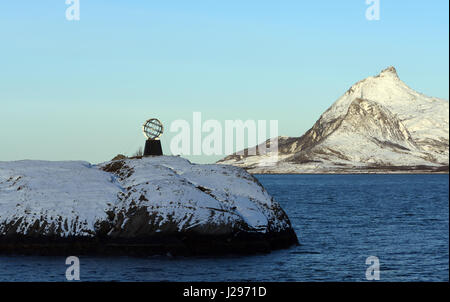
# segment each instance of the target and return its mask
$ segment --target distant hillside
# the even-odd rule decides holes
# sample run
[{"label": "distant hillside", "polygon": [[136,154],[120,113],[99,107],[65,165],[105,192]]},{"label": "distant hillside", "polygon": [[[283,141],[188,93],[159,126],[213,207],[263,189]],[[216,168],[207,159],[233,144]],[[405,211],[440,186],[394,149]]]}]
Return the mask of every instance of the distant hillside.
[{"label": "distant hillside", "polygon": [[322,115],[316,123],[302,137],[279,137],[279,157],[275,165],[263,165],[270,160],[271,154],[245,155],[231,155],[218,162],[242,167],[253,173],[328,173],[351,172],[448,172],[449,158],[449,101],[423,95],[413,90],[400,80],[394,67],[389,67],[376,76],[367,78],[355,84],[326,111]]}]

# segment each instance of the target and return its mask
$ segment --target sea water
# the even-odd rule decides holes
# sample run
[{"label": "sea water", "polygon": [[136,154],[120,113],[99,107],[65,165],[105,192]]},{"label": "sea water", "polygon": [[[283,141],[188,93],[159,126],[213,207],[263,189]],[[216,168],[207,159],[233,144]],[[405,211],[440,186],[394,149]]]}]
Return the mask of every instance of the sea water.
[{"label": "sea water", "polygon": [[[164,256],[156,256],[143,258],[123,257],[80,257],[80,281],[365,281],[372,264],[367,259],[378,259],[380,281],[449,281],[449,179],[448,175],[257,175],[258,179],[282,206],[287,213],[302,245],[268,254],[249,256],[200,257],[193,258]],[[66,281],[66,257],[18,256],[0,256],[0,281]]]}]

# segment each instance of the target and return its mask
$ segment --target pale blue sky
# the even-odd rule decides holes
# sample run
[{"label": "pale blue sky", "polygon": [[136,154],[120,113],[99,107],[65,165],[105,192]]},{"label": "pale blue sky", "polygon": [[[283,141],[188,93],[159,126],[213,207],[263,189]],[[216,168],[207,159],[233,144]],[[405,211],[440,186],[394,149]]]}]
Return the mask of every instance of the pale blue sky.
[{"label": "pale blue sky", "polygon": [[[205,1],[187,0],[157,1],[81,0],[81,21],[72,23],[65,19],[65,0],[0,1],[0,161],[25,159],[106,161],[119,153],[131,154],[146,141],[139,128],[147,118],[158,117],[168,126],[175,119],[191,120],[193,111],[201,111],[205,119],[278,119],[280,135],[301,136],[333,102],[358,80],[377,73],[387,66],[394,65],[402,79],[411,87],[426,94],[447,99],[449,94],[449,21],[447,0],[381,0],[381,21],[365,20],[366,0],[337,1],[261,0],[227,0]],[[170,132],[162,137],[164,150],[169,153]],[[202,162],[214,161],[217,157],[192,158]]]}]

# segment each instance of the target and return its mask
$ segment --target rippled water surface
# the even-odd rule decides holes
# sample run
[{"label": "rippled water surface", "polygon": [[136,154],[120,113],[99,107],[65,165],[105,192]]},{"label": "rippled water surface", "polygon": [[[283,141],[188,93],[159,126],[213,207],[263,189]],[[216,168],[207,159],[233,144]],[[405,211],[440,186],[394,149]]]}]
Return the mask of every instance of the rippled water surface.
[{"label": "rippled water surface", "polygon": [[[118,257],[81,257],[81,281],[364,281],[367,267],[366,258],[373,255],[380,259],[381,281],[449,281],[449,240],[448,175],[259,175],[258,179],[283,207],[288,214],[302,245],[265,255],[212,258],[188,258],[158,257],[140,258]],[[64,257],[0,256],[0,281],[64,281],[66,266]]]}]

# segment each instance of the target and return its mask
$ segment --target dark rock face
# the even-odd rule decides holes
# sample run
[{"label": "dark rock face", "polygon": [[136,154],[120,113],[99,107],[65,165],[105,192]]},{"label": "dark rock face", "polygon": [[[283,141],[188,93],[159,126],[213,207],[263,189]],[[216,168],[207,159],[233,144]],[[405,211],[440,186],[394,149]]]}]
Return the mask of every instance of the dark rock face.
[{"label": "dark rock face", "polygon": [[[142,256],[156,254],[197,255],[238,253],[243,254],[265,252],[298,244],[298,240],[286,214],[253,176],[238,168],[218,165],[193,165],[183,159],[175,157],[160,157],[156,158],[122,159],[103,164],[98,167],[83,163],[72,163],[25,162],[0,164],[0,196],[4,196],[0,208],[0,253],[55,255],[77,254],[136,255]],[[42,168],[49,172],[48,176],[39,175]],[[52,177],[43,181],[43,177]],[[84,194],[79,194],[82,187]]]},{"label": "dark rock face", "polygon": [[215,235],[200,235],[194,232],[189,233],[155,234],[146,237],[128,238],[121,238],[81,237],[61,238],[14,236],[0,239],[0,254],[38,255],[52,256],[63,255],[116,255],[139,256],[159,255],[188,256],[215,255],[268,253],[274,250],[287,248],[299,244],[295,232],[291,229],[280,232],[267,234],[239,232],[233,235],[229,234]]}]

